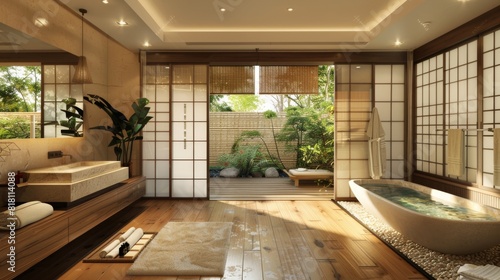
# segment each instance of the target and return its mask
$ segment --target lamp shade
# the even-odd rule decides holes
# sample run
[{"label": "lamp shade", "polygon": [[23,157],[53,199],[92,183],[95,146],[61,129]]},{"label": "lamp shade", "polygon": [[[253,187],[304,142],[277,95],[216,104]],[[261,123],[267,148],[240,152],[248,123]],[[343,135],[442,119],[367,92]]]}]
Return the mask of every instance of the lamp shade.
[{"label": "lamp shade", "polygon": [[82,84],[88,84],[92,83],[92,79],[88,68],[87,61],[85,56],[80,56],[78,60],[78,63],[75,69],[75,72],[72,81],[73,83]]}]

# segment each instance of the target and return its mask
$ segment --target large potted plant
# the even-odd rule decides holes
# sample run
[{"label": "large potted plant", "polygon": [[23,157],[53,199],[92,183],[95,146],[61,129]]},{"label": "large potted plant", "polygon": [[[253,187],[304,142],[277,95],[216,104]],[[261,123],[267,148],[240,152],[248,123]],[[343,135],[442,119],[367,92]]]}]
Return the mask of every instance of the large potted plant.
[{"label": "large potted plant", "polygon": [[120,160],[123,167],[130,167],[133,145],[135,140],[141,140],[144,138],[139,134],[152,117],[148,115],[150,108],[145,106],[150,102],[147,98],[140,98],[131,104],[134,112],[128,119],[124,114],[117,110],[107,101],[98,95],[89,94],[83,98],[90,103],[95,105],[104,111],[111,118],[113,125],[111,126],[97,126],[89,128],[94,129],[104,130],[112,133],[112,138],[108,146],[109,147],[114,146],[114,152],[119,162]]}]

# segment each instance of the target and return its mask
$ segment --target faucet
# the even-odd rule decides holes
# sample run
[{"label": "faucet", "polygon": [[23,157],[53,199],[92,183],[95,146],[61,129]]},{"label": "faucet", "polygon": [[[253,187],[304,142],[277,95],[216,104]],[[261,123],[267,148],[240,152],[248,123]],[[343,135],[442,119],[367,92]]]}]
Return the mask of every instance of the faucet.
[{"label": "faucet", "polygon": [[[72,155],[63,153],[62,154],[64,164],[66,164],[71,163]],[[68,158],[66,161],[65,158]]]}]

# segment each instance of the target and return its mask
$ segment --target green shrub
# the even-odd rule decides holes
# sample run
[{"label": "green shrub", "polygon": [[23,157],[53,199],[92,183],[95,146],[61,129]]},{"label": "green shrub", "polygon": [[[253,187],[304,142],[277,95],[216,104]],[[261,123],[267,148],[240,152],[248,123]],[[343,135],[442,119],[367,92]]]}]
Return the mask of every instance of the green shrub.
[{"label": "green shrub", "polygon": [[262,154],[260,150],[260,145],[239,145],[229,154],[224,154],[219,157],[219,163],[225,167],[234,167],[240,170],[239,175],[241,177],[248,177],[257,172],[262,172],[262,170],[268,167],[273,166],[273,163]]},{"label": "green shrub", "polygon": [[287,145],[287,149],[297,152],[297,167],[316,168],[322,168],[329,169],[333,168],[334,156],[334,131],[333,108],[323,105],[322,111],[314,108],[288,107],[286,111],[287,115],[287,121],[277,137],[278,140],[285,141]]},{"label": "green shrub", "polygon": [[[28,119],[18,116],[14,116],[10,117],[4,117],[0,118],[0,139],[10,139],[19,138],[21,139],[26,138],[30,138],[30,122]],[[40,138],[40,131],[38,126],[36,132],[36,137]]]}]

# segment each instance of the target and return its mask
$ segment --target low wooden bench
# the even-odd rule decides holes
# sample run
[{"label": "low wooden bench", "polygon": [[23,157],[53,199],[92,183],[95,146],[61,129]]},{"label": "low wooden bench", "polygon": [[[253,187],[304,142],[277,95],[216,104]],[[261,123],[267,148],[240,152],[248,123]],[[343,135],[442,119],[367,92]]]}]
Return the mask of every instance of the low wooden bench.
[{"label": "low wooden bench", "polygon": [[295,169],[291,169],[287,170],[283,170],[289,177],[291,179],[294,181],[294,184],[297,188],[299,185],[299,181],[302,180],[312,180],[329,179],[333,179],[334,174],[332,171],[321,169],[307,169],[303,170]]}]

